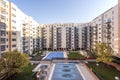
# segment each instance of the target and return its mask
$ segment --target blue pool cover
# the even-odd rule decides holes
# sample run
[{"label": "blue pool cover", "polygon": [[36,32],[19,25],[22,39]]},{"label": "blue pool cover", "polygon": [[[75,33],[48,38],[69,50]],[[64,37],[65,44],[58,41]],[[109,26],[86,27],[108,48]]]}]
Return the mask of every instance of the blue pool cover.
[{"label": "blue pool cover", "polygon": [[46,54],[45,60],[46,60],[59,59],[64,58],[63,52],[50,52],[47,56]]},{"label": "blue pool cover", "polygon": [[75,64],[76,63],[56,63],[55,68],[53,72],[52,79],[50,80],[83,80],[83,79]]}]

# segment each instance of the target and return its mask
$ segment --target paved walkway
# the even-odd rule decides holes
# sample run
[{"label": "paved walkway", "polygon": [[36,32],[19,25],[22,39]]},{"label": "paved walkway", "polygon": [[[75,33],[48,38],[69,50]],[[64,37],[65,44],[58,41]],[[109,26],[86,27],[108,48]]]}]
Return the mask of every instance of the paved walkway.
[{"label": "paved walkway", "polygon": [[80,50],[80,54],[81,54],[86,57],[88,57],[89,56],[86,51],[82,50]]},{"label": "paved walkway", "polygon": [[68,58],[67,53],[65,50],[64,54],[64,58]]},{"label": "paved walkway", "polygon": [[119,65],[115,63],[111,62],[106,64],[113,66],[118,70],[120,71],[120,65]]},{"label": "paved walkway", "polygon": [[82,74],[81,75],[83,76],[84,80],[99,80],[93,72],[84,64],[80,63],[77,67],[79,68],[79,70]]}]

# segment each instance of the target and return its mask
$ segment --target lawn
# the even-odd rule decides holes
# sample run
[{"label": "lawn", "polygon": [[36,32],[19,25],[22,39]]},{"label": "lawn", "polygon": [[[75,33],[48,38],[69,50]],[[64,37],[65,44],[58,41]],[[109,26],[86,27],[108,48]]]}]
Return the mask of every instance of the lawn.
[{"label": "lawn", "polygon": [[76,51],[71,51],[70,53],[69,51],[68,58],[71,59],[80,59],[85,57],[78,52]]},{"label": "lawn", "polygon": [[27,65],[29,66],[25,67],[23,71],[15,76],[13,80],[36,80],[35,77],[32,77],[33,72],[32,71],[35,66],[36,65]]},{"label": "lawn", "polygon": [[91,50],[86,50],[86,51],[90,57],[96,57],[96,54],[90,51]]},{"label": "lawn", "polygon": [[92,63],[88,63],[88,65],[91,69],[92,67],[92,70],[105,80],[115,80],[115,76],[118,76],[120,79],[120,71],[117,70],[113,67],[109,65],[103,63],[99,63],[98,67],[95,62],[90,62]]}]

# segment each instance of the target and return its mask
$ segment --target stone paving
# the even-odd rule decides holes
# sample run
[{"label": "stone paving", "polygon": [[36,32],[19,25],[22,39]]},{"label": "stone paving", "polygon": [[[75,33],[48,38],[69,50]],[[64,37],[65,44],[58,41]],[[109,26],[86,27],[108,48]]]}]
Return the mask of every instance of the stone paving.
[{"label": "stone paving", "polygon": [[76,67],[78,67],[80,72],[82,73],[84,80],[99,80],[95,74],[85,65],[86,64],[81,63]]}]

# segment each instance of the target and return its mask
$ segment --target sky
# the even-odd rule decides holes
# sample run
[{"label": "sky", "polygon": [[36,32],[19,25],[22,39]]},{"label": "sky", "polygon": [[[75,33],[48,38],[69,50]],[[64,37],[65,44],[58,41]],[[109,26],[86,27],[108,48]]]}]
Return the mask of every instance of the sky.
[{"label": "sky", "polygon": [[54,23],[66,23],[70,22],[81,23],[88,22],[90,21],[104,12],[114,6],[118,3],[117,0],[7,0],[10,1],[17,5],[19,9],[23,11],[26,14],[30,16],[34,19],[39,23],[47,24]]}]

